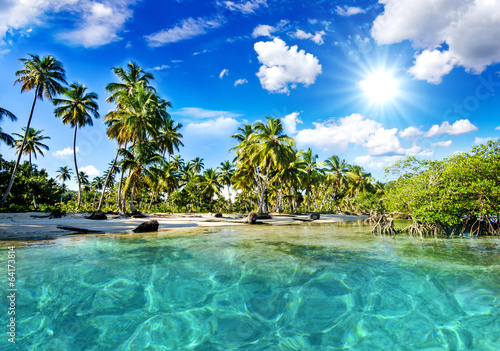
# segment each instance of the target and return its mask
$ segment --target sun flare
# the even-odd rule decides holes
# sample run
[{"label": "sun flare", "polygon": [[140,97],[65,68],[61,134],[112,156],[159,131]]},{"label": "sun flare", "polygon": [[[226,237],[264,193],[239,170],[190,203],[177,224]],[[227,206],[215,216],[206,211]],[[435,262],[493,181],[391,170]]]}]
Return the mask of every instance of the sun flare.
[{"label": "sun flare", "polygon": [[393,100],[398,93],[398,89],[397,82],[394,78],[391,73],[384,71],[379,71],[373,73],[359,83],[360,87],[371,101],[375,103],[384,103]]}]

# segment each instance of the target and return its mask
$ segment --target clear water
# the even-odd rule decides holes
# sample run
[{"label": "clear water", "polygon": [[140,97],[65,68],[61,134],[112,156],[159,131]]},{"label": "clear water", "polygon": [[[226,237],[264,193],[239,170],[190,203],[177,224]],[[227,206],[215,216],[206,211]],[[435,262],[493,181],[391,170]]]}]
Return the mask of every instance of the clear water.
[{"label": "clear water", "polygon": [[[254,226],[197,231],[172,232],[142,236],[124,235],[64,237],[50,242],[17,244],[17,342],[15,347],[8,343],[6,333],[1,332],[0,349],[19,350],[96,350],[373,350],[500,350],[500,239],[442,239],[382,238],[371,235],[367,227],[305,226],[282,227]],[[5,330],[7,301],[2,297],[1,320]],[[6,267],[6,251],[1,250],[0,267]],[[6,274],[1,274],[0,287],[7,287]]]}]

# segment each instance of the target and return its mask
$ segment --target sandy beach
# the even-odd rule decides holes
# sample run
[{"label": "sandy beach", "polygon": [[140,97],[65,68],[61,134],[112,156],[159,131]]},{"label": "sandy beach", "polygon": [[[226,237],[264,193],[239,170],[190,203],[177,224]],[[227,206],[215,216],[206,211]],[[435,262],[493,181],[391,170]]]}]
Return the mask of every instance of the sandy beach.
[{"label": "sandy beach", "polygon": [[[245,225],[250,225],[243,222],[245,218],[240,218],[235,215],[225,215],[221,218],[216,218],[210,214],[145,214],[147,218],[126,218],[116,215],[109,215],[107,220],[91,220],[86,218],[90,213],[73,213],[64,215],[60,218],[40,217],[48,214],[36,212],[26,213],[0,213],[0,240],[4,241],[17,240],[44,240],[66,235],[86,235],[75,231],[59,229],[58,226],[82,228],[88,230],[99,231],[105,233],[130,233],[140,224],[146,221],[154,219],[159,222],[159,231],[179,230],[185,228]],[[322,214],[320,219],[312,222],[304,222],[293,218],[307,219],[306,215],[299,215],[295,217],[277,214],[272,214],[273,219],[257,220],[261,223],[271,225],[302,225],[340,222],[362,220],[367,216],[331,214]]]}]

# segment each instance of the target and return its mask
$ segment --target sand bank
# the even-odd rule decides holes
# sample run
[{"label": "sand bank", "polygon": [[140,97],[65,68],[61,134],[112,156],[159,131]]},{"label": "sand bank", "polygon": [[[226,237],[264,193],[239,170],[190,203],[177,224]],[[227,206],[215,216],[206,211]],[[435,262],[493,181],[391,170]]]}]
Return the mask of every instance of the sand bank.
[{"label": "sand bank", "polygon": [[[147,218],[122,218],[116,215],[109,215],[107,220],[91,220],[86,218],[90,213],[77,213],[67,214],[60,218],[40,218],[44,213],[28,212],[30,213],[0,213],[0,240],[41,240],[52,239],[60,236],[76,234],[74,232],[56,228],[59,226],[74,227],[110,233],[129,233],[140,224],[151,219],[156,219],[159,223],[159,231],[175,230],[185,228],[223,226],[248,225],[243,223],[240,217],[225,214],[222,219],[216,218],[209,214],[146,214]],[[367,216],[321,214],[321,219],[311,222],[304,222],[296,220],[289,216],[273,215],[272,219],[258,221],[262,223],[272,225],[302,225],[351,221],[365,219]],[[296,216],[305,220],[306,216]]]}]

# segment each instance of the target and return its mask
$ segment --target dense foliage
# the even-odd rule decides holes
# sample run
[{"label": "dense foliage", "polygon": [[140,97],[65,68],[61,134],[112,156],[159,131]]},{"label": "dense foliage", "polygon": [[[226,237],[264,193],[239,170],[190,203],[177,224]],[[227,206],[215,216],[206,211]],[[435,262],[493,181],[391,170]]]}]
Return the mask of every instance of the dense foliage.
[{"label": "dense foliage", "polygon": [[409,157],[396,163],[387,169],[388,173],[399,178],[395,181],[388,183],[384,203],[388,211],[398,211],[411,214],[415,220],[424,224],[433,223],[444,231],[462,233],[466,232],[472,235],[498,233],[498,220],[500,216],[500,142],[489,141],[489,143],[474,147],[470,152],[459,153],[441,161],[418,160],[414,157]]}]

